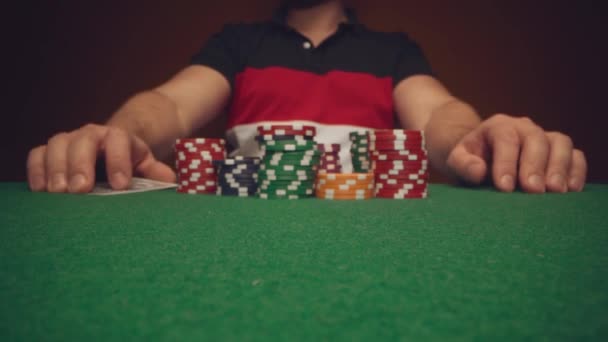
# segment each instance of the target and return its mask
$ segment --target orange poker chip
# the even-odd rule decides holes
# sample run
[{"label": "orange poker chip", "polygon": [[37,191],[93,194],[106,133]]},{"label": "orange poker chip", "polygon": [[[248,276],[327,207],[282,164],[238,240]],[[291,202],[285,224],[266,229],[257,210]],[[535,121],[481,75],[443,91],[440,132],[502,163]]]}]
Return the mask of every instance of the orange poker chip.
[{"label": "orange poker chip", "polygon": [[367,193],[355,194],[347,194],[335,193],[337,194],[329,193],[315,193],[316,197],[321,198],[339,198],[343,199],[352,198],[373,198],[375,193],[376,192],[365,192]]},{"label": "orange poker chip", "polygon": [[316,187],[317,192],[322,194],[331,193],[347,196],[353,196],[359,193],[363,193],[374,188],[374,173],[353,173],[349,174],[341,173],[333,174],[320,174],[317,176]]},{"label": "orange poker chip", "polygon": [[328,194],[318,193],[317,192],[316,197],[320,199],[341,200],[366,200],[374,198],[374,193],[366,193],[362,195],[352,195],[332,194]]},{"label": "orange poker chip", "polygon": [[359,181],[372,180],[375,174],[371,173],[334,173],[332,174],[319,175],[319,179],[324,179],[329,181],[333,181],[354,180]]},{"label": "orange poker chip", "polygon": [[346,184],[323,184],[317,183],[317,185],[316,189],[320,190],[321,191],[329,190],[342,191],[349,191],[366,190],[373,189],[374,187],[374,182],[368,182],[370,183],[360,184],[356,184],[352,185]]}]

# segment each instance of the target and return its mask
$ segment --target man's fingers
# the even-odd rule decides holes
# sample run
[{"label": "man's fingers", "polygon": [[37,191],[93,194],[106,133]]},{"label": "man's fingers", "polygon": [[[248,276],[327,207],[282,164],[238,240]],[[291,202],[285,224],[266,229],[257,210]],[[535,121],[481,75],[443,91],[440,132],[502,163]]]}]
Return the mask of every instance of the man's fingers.
[{"label": "man's fingers", "polygon": [[550,154],[546,174],[546,182],[548,190],[554,192],[559,192],[563,193],[568,191],[568,177],[571,165],[573,154],[573,144],[571,139],[566,135],[556,132],[551,132],[546,134],[550,144]]},{"label": "man's fingers", "polygon": [[27,163],[27,167],[28,183],[32,191],[38,192],[45,191],[47,183],[46,179],[45,164],[46,146],[40,146],[31,150],[28,156]]},{"label": "man's fingers", "polygon": [[79,134],[72,139],[68,148],[68,191],[72,193],[85,193],[90,191],[93,187],[95,180],[95,164],[103,132],[98,129],[89,129]]},{"label": "man's fingers", "polygon": [[107,173],[110,184],[114,190],[123,190],[128,188],[131,181],[133,165],[132,160],[132,146],[131,137],[123,130],[115,128],[109,128],[106,134],[104,143]]},{"label": "man's fingers", "polygon": [[157,160],[148,160],[143,162],[138,166],[137,171],[145,178],[151,179],[164,182],[171,183],[176,183],[176,175],[174,171],[167,165]]},{"label": "man's fingers", "polygon": [[142,140],[134,136],[131,142],[132,159],[136,172],[145,178],[171,183],[176,182],[176,176],[174,171],[167,165],[156,160],[149,148]]},{"label": "man's fingers", "polygon": [[575,149],[572,153],[572,160],[570,165],[570,169],[568,175],[569,178],[568,183],[568,187],[570,191],[582,191],[584,187],[586,181],[587,169],[588,167],[585,155],[581,150]]},{"label": "man's fingers", "polygon": [[546,191],[545,176],[546,168],[549,156],[550,148],[548,139],[544,131],[537,126],[526,121],[525,120],[519,129],[520,136],[523,140],[522,149],[519,164],[519,177],[520,183],[524,191],[532,193],[543,193]]},{"label": "man's fingers", "polygon": [[517,170],[521,145],[520,137],[515,128],[503,128],[499,126],[494,126],[494,129],[490,128],[486,131],[486,137],[492,148],[493,153],[492,176],[495,185],[500,191],[511,192],[515,189],[517,176]]},{"label": "man's fingers", "polygon": [[460,143],[453,149],[448,158],[447,164],[457,177],[471,184],[481,184],[485,178],[487,171],[487,166],[485,161],[479,156],[469,151],[463,143]]},{"label": "man's fingers", "polygon": [[45,157],[45,162],[47,181],[47,191],[55,193],[67,191],[68,182],[67,184],[67,150],[69,142],[69,133],[60,133],[51,138],[48,142]]}]

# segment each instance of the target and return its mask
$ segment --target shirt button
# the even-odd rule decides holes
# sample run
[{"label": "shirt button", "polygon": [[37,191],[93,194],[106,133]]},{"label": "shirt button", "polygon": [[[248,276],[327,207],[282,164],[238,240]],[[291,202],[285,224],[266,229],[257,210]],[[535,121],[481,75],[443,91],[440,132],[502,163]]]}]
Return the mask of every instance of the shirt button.
[{"label": "shirt button", "polygon": [[311,49],[312,48],[312,44],[309,42],[307,41],[303,43],[303,48],[307,50]]}]

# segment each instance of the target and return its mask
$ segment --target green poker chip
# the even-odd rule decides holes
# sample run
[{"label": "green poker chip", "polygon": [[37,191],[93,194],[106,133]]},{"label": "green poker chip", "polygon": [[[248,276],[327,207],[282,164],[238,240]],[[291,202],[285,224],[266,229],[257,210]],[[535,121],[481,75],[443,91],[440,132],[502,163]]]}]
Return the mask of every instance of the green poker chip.
[{"label": "green poker chip", "polygon": [[297,151],[316,150],[316,142],[313,140],[282,140],[280,141],[272,141],[271,143],[267,142],[262,145],[262,149],[268,151]]}]

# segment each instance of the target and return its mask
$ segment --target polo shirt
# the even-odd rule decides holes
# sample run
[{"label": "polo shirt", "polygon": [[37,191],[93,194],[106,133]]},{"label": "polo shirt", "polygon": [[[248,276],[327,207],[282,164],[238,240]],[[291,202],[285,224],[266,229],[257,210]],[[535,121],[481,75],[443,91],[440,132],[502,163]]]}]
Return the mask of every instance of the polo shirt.
[{"label": "polo shirt", "polygon": [[394,127],[395,113],[393,102],[393,90],[398,83],[411,76],[423,74],[432,75],[432,70],[420,47],[404,33],[375,32],[361,24],[352,10],[346,10],[347,21],[341,24],[335,33],[318,46],[314,46],[308,38],[287,25],[287,10],[279,9],[270,21],[242,24],[228,24],[219,32],[213,35],[192,59],[193,64],[207,66],[221,73],[231,85],[231,98],[227,114],[227,139],[234,149],[233,154],[259,157],[260,151],[254,139],[257,125],[294,123],[314,125],[317,129],[317,141],[321,143],[339,143],[343,145],[341,159],[344,168],[348,170],[351,165],[347,154],[349,147],[348,132],[365,129],[389,129]]}]

